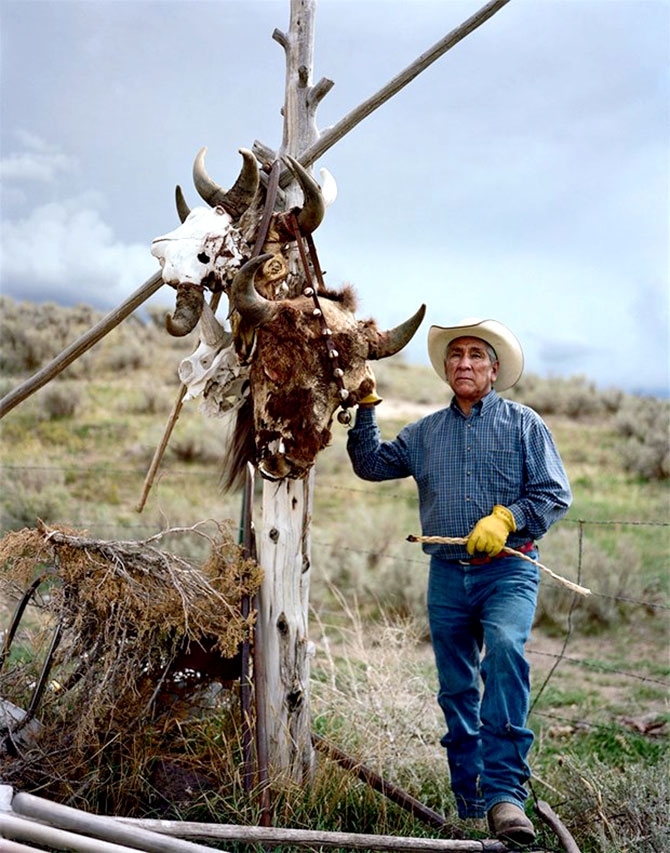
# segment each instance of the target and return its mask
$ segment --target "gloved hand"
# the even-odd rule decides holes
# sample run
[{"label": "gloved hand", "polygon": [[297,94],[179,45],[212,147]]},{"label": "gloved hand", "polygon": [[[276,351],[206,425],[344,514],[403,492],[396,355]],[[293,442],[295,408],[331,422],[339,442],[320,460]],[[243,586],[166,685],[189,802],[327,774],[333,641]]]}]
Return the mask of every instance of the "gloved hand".
[{"label": "gloved hand", "polygon": [[475,526],[467,541],[467,551],[471,556],[478,552],[483,552],[492,557],[500,553],[504,546],[510,533],[516,530],[516,523],[510,510],[502,505],[495,505],[491,514],[480,519]]},{"label": "gloved hand", "polygon": [[367,395],[359,400],[359,405],[366,406],[375,406],[382,402],[384,399],[377,395],[376,388],[376,381],[373,373],[369,365],[366,365],[367,378],[372,381],[372,387]]}]

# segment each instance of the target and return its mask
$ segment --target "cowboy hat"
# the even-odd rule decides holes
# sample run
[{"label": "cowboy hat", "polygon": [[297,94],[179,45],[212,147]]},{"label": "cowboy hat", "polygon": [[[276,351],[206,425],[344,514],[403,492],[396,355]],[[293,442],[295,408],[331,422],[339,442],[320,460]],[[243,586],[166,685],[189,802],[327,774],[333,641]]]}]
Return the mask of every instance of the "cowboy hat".
[{"label": "cowboy hat", "polygon": [[469,317],[456,326],[443,327],[434,325],[430,327],[428,334],[428,352],[433,368],[441,379],[446,382],[445,355],[450,342],[461,337],[474,337],[486,341],[496,352],[500,364],[494,387],[500,391],[510,388],[518,381],[522,373],[524,361],[522,348],[518,340],[507,327],[498,321],[491,319],[483,320]]}]

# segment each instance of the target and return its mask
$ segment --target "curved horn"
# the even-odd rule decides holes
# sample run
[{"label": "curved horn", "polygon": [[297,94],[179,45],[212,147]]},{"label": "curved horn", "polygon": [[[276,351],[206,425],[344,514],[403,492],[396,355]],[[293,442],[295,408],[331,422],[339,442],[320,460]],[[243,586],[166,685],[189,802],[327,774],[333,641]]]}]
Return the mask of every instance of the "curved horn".
[{"label": "curved horn", "polygon": [[278,303],[266,299],[259,294],[254,285],[254,279],[257,272],[266,262],[274,257],[270,252],[251,259],[244,264],[234,277],[231,287],[231,303],[245,321],[254,327],[259,327],[271,321],[277,313]]},{"label": "curved horn", "polygon": [[165,320],[165,325],[168,332],[173,336],[180,337],[184,336],[193,330],[197,324],[203,309],[204,301],[204,292],[201,287],[190,285],[178,285],[177,290],[176,307],[172,315],[166,313]]},{"label": "curved horn", "polygon": [[259,185],[259,173],[258,164],[255,157],[249,149],[238,149],[243,158],[243,165],[237,180],[231,189],[227,192],[209,177],[205,168],[204,161],[207,148],[203,146],[196,156],[193,167],[193,178],[194,184],[200,196],[212,207],[221,206],[235,219],[239,218],[248,208],[253,201]]},{"label": "curved horn", "polygon": [[181,187],[177,184],[175,191],[175,198],[178,215],[181,223],[184,222],[190,213],[190,209],[183,194]]},{"label": "curved horn", "polygon": [[221,349],[230,345],[233,341],[233,337],[232,333],[226,331],[216,318],[214,312],[208,302],[204,301],[202,312],[199,320],[201,337],[203,342],[214,349]]},{"label": "curved horn", "polygon": [[299,183],[303,193],[304,201],[303,206],[297,213],[297,220],[302,234],[310,234],[320,225],[325,213],[325,205],[322,193],[318,183],[310,173],[292,156],[286,155],[283,159]]},{"label": "curved horn", "polygon": [[370,341],[368,359],[377,360],[394,355],[408,344],[416,332],[424,317],[426,309],[425,303],[411,318],[395,328],[382,332],[377,332],[374,340]]}]

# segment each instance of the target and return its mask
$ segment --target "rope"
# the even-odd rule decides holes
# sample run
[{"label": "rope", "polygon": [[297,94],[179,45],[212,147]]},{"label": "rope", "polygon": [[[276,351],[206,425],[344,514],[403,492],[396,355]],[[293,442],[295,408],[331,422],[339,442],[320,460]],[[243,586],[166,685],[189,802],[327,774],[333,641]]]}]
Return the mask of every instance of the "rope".
[{"label": "rope", "polygon": [[[591,595],[591,590],[573,582],[557,574],[547,567],[538,561],[517,550],[505,546],[501,551],[507,554],[516,556],[533,564],[546,573],[555,580],[573,591],[585,596]],[[411,535],[407,537],[407,541],[412,542],[418,542],[432,544],[466,544],[469,539],[462,537],[420,536]]]}]

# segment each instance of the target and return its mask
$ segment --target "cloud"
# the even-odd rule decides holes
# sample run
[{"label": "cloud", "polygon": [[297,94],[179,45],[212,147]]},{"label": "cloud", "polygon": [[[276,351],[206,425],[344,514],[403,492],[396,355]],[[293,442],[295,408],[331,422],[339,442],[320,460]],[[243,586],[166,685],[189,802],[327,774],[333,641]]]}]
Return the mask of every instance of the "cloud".
[{"label": "cloud", "polygon": [[73,158],[64,154],[37,135],[24,130],[17,130],[16,135],[22,146],[22,150],[3,156],[0,160],[0,178],[4,182],[34,181],[44,183],[53,183],[61,173],[73,172],[76,164]]},{"label": "cloud", "polygon": [[155,271],[156,265],[145,245],[121,242],[93,205],[96,196],[90,195],[37,206],[25,218],[14,221],[3,220],[1,243],[3,292],[17,298],[31,300],[48,289],[59,302],[85,302],[106,307],[124,298]]}]

